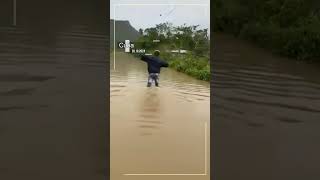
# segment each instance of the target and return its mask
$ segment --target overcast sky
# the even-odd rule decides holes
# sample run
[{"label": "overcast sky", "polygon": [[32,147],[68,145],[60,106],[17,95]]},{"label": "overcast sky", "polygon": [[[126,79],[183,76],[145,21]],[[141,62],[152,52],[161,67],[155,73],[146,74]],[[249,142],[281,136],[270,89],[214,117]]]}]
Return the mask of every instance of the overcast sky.
[{"label": "overcast sky", "polygon": [[[128,20],[134,28],[138,29],[140,28],[144,29],[149,27],[153,27],[157,24],[165,22],[170,22],[176,25],[181,25],[185,23],[188,25],[200,25],[200,28],[210,28],[210,0],[111,0],[110,13],[110,18],[118,20]],[[164,4],[180,4],[178,5],[162,5]],[[115,7],[113,7],[117,4],[122,4]],[[179,5],[181,4],[190,4],[188,5]],[[137,4],[145,4],[143,5],[135,5]],[[189,5],[191,4],[199,4],[197,5]],[[155,4],[153,5],[146,5],[148,4]]]}]

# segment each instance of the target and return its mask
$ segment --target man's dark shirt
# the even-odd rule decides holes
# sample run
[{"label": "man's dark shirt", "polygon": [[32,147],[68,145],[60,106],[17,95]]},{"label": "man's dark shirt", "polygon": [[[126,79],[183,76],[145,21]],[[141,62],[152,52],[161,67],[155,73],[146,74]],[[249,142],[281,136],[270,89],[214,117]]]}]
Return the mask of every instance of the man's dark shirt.
[{"label": "man's dark shirt", "polygon": [[147,62],[148,66],[148,72],[151,73],[160,73],[161,66],[162,67],[168,67],[168,63],[162,60],[158,57],[154,56],[148,56],[144,55],[140,59],[146,62]]}]

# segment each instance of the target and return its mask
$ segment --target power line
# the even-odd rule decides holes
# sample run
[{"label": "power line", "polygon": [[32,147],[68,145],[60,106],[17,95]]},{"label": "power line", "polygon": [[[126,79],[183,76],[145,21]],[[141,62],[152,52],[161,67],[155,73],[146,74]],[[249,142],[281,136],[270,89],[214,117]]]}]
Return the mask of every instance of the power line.
[{"label": "power line", "polygon": [[167,11],[167,9],[172,8],[172,9],[168,11],[170,12],[160,14],[160,16],[161,16],[163,20],[167,19],[167,16],[168,18],[171,13],[172,15],[172,11],[173,13],[176,8],[176,6],[174,5],[170,6],[164,11]]}]

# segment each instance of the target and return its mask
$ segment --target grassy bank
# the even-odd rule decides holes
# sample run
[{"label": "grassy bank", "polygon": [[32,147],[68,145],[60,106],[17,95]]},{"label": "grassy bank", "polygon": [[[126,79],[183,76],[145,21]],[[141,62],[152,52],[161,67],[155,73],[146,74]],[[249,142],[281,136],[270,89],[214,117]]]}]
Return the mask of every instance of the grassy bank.
[{"label": "grassy bank", "polygon": [[319,2],[315,0],[230,0],[216,0],[214,3],[213,15],[214,19],[214,31],[231,33],[237,36],[251,41],[262,47],[269,49],[278,54],[298,59],[307,60],[320,60],[320,9]]},{"label": "grassy bank", "polygon": [[209,81],[210,81],[210,64],[208,59],[204,57],[198,57],[191,55],[193,54],[179,55],[180,54],[174,55],[166,53],[162,53],[161,57],[169,63],[169,67],[170,67],[180,72],[186,73],[187,74],[200,80]]}]

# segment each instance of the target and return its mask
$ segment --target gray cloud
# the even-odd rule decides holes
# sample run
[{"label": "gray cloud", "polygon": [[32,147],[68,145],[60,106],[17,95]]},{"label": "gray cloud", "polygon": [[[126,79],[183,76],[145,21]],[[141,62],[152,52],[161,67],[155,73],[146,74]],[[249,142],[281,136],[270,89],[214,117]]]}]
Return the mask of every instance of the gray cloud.
[{"label": "gray cloud", "polygon": [[[122,20],[126,20],[130,21],[131,25],[137,29],[142,28],[144,29],[149,27],[153,27],[157,24],[165,22],[170,22],[176,25],[181,25],[185,23],[188,25],[200,25],[200,28],[209,28],[210,24],[210,0],[189,0],[169,1],[163,0],[153,1],[139,0],[141,1],[117,0],[111,0],[110,13],[111,19]],[[166,4],[190,4],[188,5],[164,5]],[[158,4],[156,5],[135,5],[137,4]],[[125,5],[121,5],[114,7],[115,4],[127,4]],[[201,5],[201,4],[206,4],[209,6]],[[189,5],[191,4],[199,4],[197,5]]]}]

